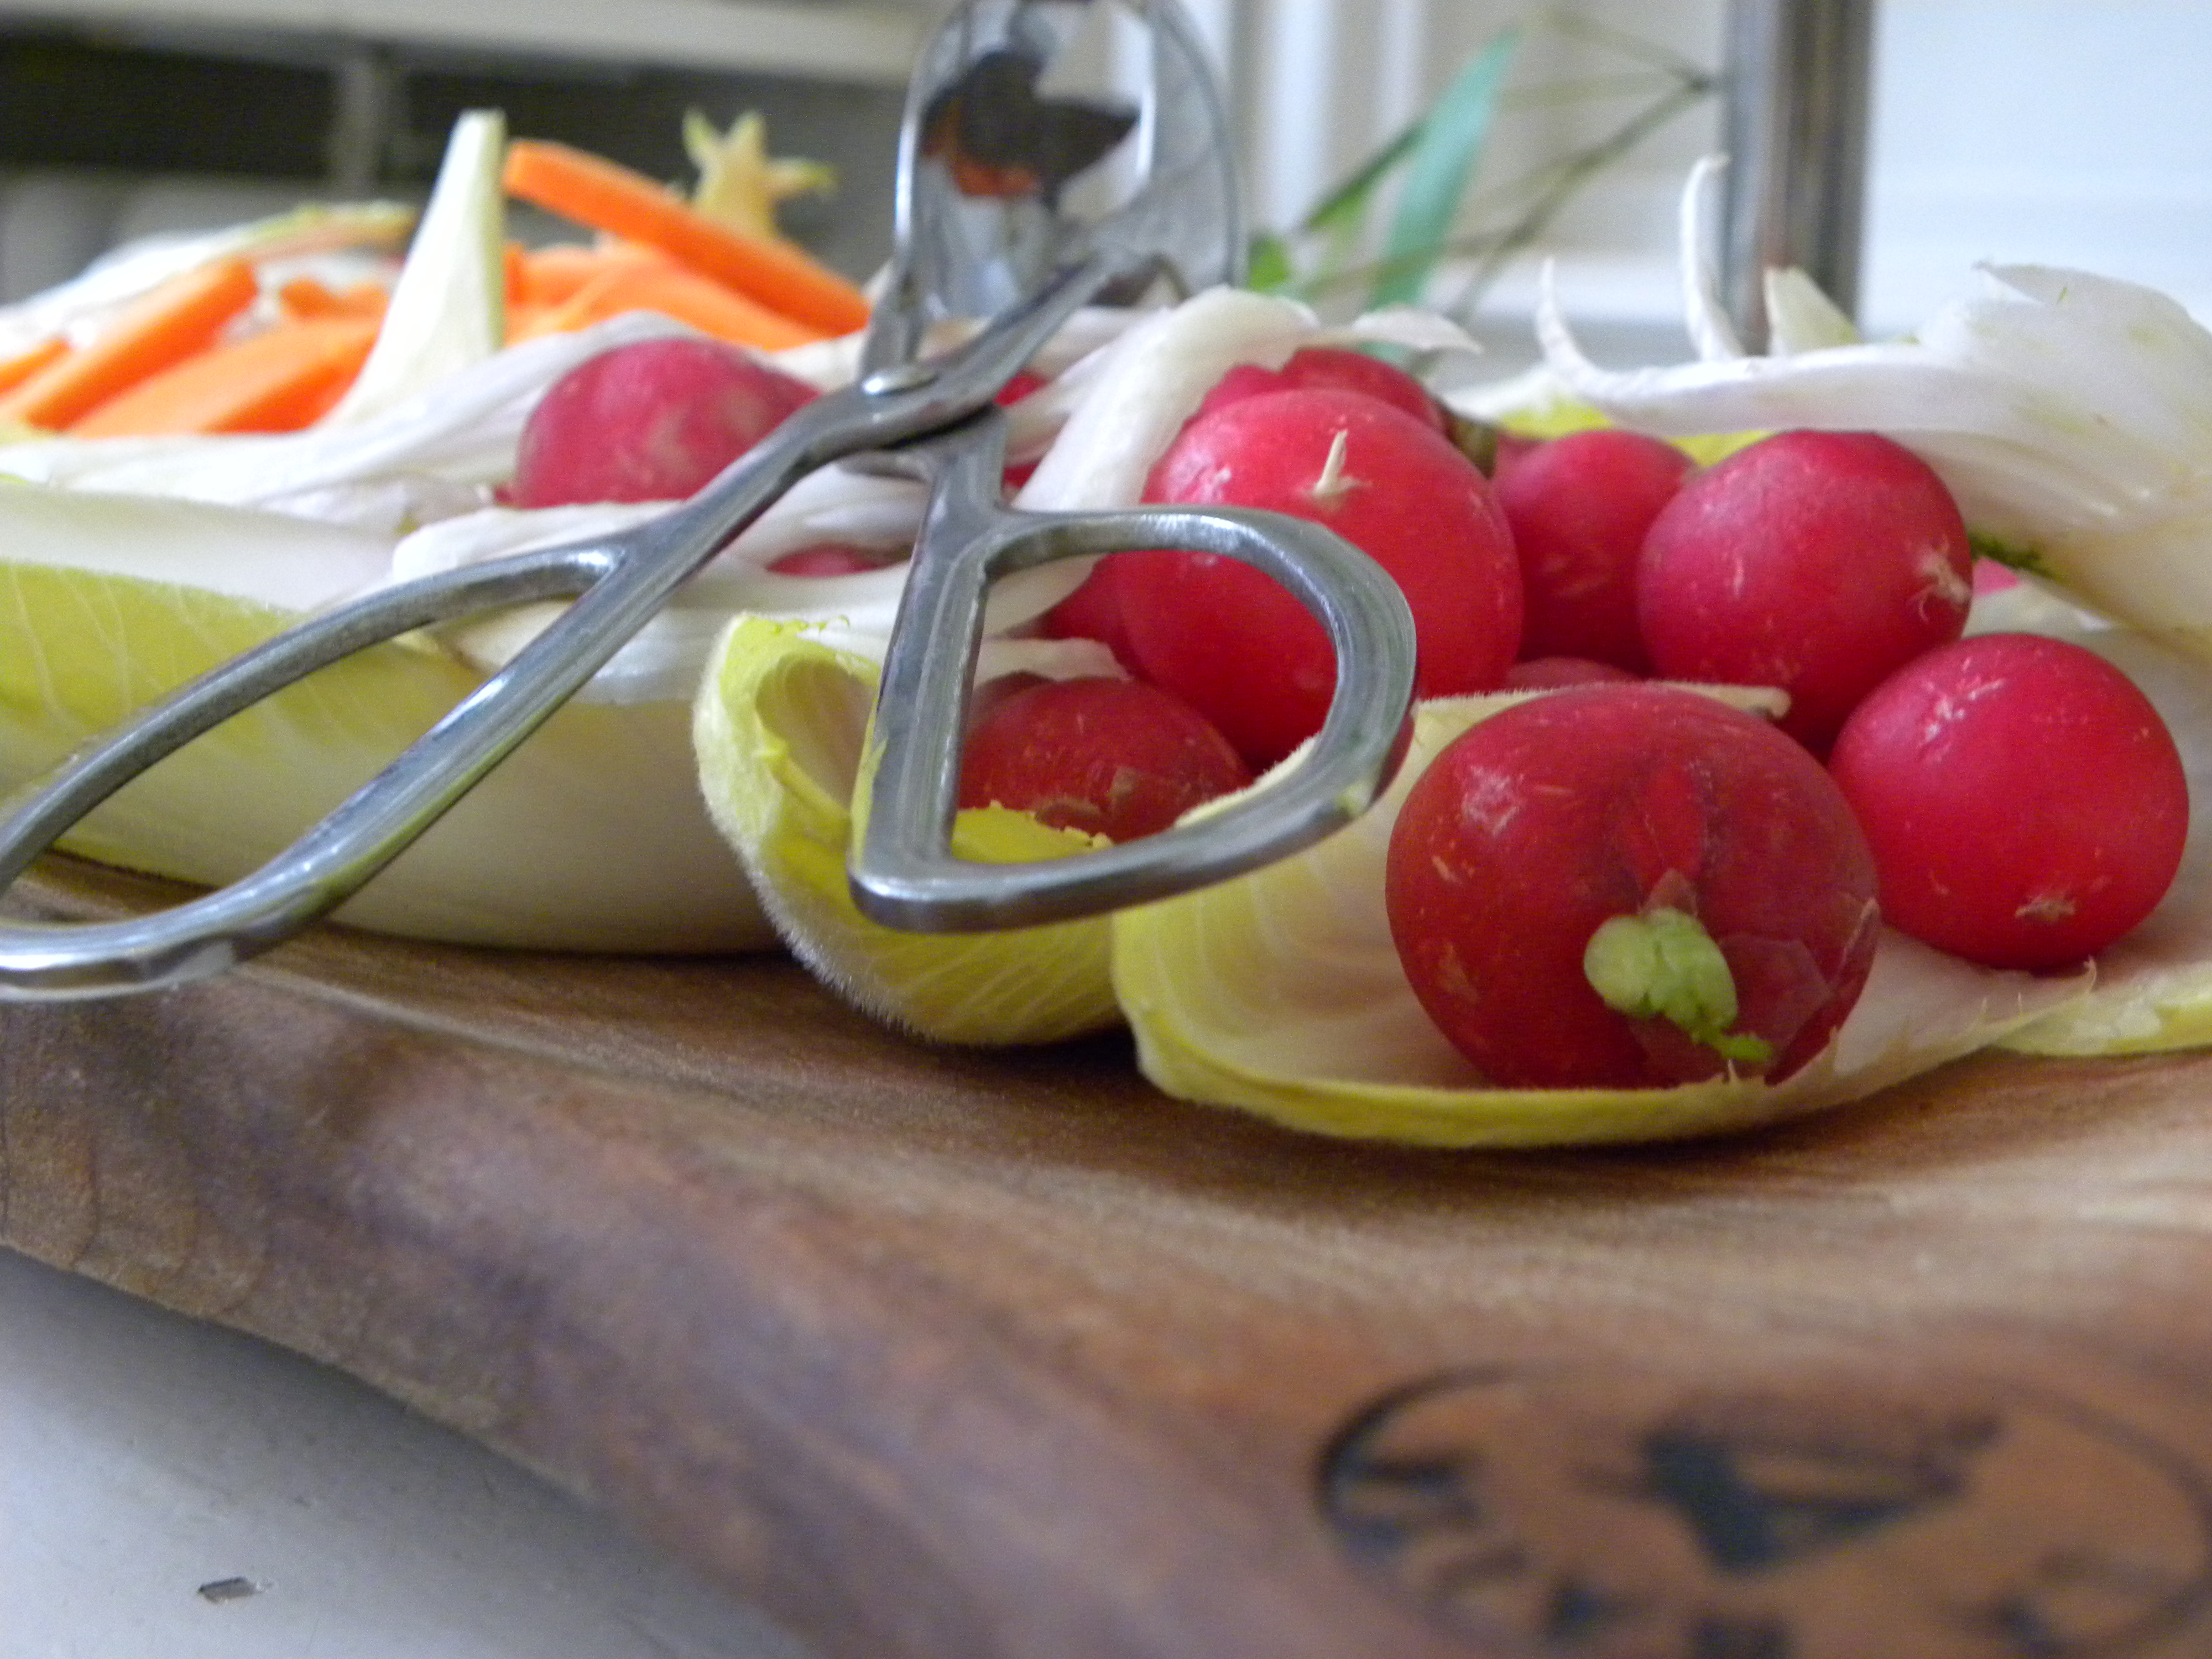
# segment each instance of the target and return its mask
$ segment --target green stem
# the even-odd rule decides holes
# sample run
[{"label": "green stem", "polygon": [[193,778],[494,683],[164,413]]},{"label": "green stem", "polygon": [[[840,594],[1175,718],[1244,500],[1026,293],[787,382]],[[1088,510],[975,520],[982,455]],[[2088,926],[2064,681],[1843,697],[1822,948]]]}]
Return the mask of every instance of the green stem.
[{"label": "green stem", "polygon": [[1657,906],[1638,915],[1610,917],[1594,931],[1584,951],[1584,975],[1609,1007],[1634,1019],[1665,1018],[1696,1042],[1715,1050],[1731,1064],[1759,1069],[1772,1062],[1772,1046],[1753,1034],[1732,1031],[1740,1011],[1733,975],[1720,949],[1697,917],[1671,907]]},{"label": "green stem", "polygon": [[[1502,228],[1451,239],[1440,248],[1443,254],[1480,257],[1476,274],[1443,310],[1462,319],[1507,262],[1533,242],[1585,183],[1664,125],[1710,94],[1715,82],[1705,76],[1694,85],[1677,86],[1602,138],[1566,157],[1545,172],[1526,177],[1497,192],[1504,197],[1528,188],[1533,179],[1540,179],[1538,199]],[[1418,258],[1376,260],[1333,270],[1295,285],[1297,296],[1314,302],[1370,286],[1435,257],[1426,253]]]}]

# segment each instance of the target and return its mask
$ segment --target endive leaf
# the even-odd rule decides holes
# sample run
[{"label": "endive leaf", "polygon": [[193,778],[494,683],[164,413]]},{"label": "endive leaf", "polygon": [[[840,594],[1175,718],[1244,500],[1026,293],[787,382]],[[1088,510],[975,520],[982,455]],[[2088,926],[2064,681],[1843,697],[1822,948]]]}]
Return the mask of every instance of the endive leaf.
[{"label": "endive leaf", "polygon": [[[853,794],[878,672],[874,661],[825,646],[801,626],[743,617],[732,624],[714,657],[696,708],[696,743],[702,787],[714,820],[741,856],[771,915],[793,951],[835,991],[876,1017],[924,1037],[970,1044],[1048,1042],[1118,1022],[1108,969],[1109,927],[1100,919],[978,934],[927,935],[890,930],[860,915],[845,878]],[[1024,814],[995,808],[959,813],[951,842],[956,855],[988,863],[1059,857],[1091,846],[1089,837],[1046,827]]]},{"label": "endive leaf", "polygon": [[2088,978],[2047,979],[1980,970],[1893,934],[1884,936],[1868,987],[1835,1042],[1808,1067],[1778,1085],[1741,1079],[1650,1090],[1502,1090],[1488,1087],[1426,1018],[1400,968],[1383,903],[1382,866],[1396,813],[1413,781],[1452,737],[1515,699],[1504,696],[1437,701],[1419,709],[1412,754],[1384,800],[1353,825],[1305,853],[1227,884],[1115,916],[1114,980],[1147,1076],[1171,1095],[1251,1111],[1292,1127],[1329,1134],[1452,1146],[1522,1146],[1661,1139],[1707,1133],[1789,1116],[1869,1093],[1987,1043],[2040,1012],[2082,996]]},{"label": "endive leaf", "polygon": [[[738,866],[714,834],[697,801],[686,701],[568,707],[337,914],[367,928],[460,942],[562,949],[672,951],[761,948],[774,940]],[[389,544],[359,532],[231,507],[0,484],[0,791],[27,782],[128,714],[356,587],[388,557]],[[410,641],[379,645],[321,672],[197,740],[107,801],[63,845],[106,863],[207,884],[237,879],[276,854],[482,680],[442,652]]]}]

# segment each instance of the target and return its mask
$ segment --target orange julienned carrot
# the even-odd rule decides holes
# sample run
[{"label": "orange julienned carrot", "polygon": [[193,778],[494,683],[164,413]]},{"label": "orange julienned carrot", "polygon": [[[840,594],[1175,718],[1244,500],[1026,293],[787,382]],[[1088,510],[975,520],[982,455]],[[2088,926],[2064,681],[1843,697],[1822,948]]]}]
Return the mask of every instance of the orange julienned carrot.
[{"label": "orange julienned carrot", "polygon": [[553,305],[530,304],[510,301],[505,308],[504,343],[510,346],[562,331],[560,325],[560,307]]},{"label": "orange julienned carrot", "polygon": [[829,337],[698,273],[673,264],[633,262],[614,264],[560,304],[544,308],[526,327],[530,333],[575,331],[625,311],[657,311],[732,343],[772,351],[814,342]]},{"label": "orange julienned carrot", "polygon": [[125,309],[100,337],[49,363],[0,398],[0,421],[13,420],[51,429],[63,428],[140,380],[207,348],[227,323],[254,300],[258,288],[252,264],[234,257],[210,261],[172,278]]},{"label": "orange julienned carrot", "polygon": [[668,190],[641,174],[599,156],[550,141],[517,140],[509,144],[503,180],[508,192],[556,214],[617,236],[649,244],[765,305],[826,333],[844,335],[866,325],[869,302],[855,286],[791,244],[750,236],[698,213]]},{"label": "orange julienned carrot", "polygon": [[380,325],[374,319],[334,316],[286,323],[246,339],[211,348],[135,384],[69,426],[70,436],[94,437],[200,433],[289,431],[305,426],[325,411],[358,372],[374,341]]},{"label": "orange julienned carrot", "polygon": [[64,337],[53,336],[14,355],[0,359],[0,392],[7,392],[67,353],[70,348]]},{"label": "orange julienned carrot", "polygon": [[611,241],[595,246],[562,244],[532,249],[523,258],[519,283],[510,293],[511,302],[525,307],[562,304],[617,265],[651,264],[668,269],[678,264],[673,257],[654,247],[631,241]]},{"label": "orange julienned carrot", "polygon": [[335,291],[314,277],[303,276],[287,280],[277,290],[277,296],[287,316],[296,320],[327,317],[381,318],[388,304],[388,293],[374,282],[362,282]]},{"label": "orange julienned carrot", "polygon": [[303,276],[285,281],[276,290],[276,296],[286,315],[295,319],[330,315],[340,309],[337,294],[316,277]]}]

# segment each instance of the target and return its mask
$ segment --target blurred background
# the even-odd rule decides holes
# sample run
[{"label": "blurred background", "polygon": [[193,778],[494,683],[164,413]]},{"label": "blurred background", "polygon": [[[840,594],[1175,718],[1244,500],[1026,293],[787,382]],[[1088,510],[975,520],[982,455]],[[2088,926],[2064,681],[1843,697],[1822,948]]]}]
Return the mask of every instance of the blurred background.
[{"label": "blurred background", "polygon": [[[229,222],[310,197],[420,194],[456,111],[480,104],[506,108],[515,131],[586,144],[672,181],[688,176],[678,126],[687,107],[717,119],[762,110],[775,152],[830,161],[842,181],[837,195],[793,202],[786,228],[850,275],[866,276],[888,251],[892,149],[905,68],[944,0],[0,0],[0,301],[60,281],[106,246],[148,231]],[[1516,37],[1460,226],[1474,257],[1437,272],[1431,298],[1464,311],[1506,363],[1527,354],[1527,318],[1539,258],[1558,257],[1569,307],[1600,356],[1656,362],[1681,351],[1673,224],[1686,166],[1718,143],[1717,97],[1727,0],[1591,0],[1547,7],[1502,0],[1188,0],[1189,10],[1227,69],[1255,228],[1285,232],[1419,114],[1504,31]],[[1981,259],[2072,264],[2157,285],[2212,315],[2212,132],[2196,101],[2212,59],[2212,6],[2183,0],[1879,0],[1860,321],[1871,334],[1908,331]]]}]

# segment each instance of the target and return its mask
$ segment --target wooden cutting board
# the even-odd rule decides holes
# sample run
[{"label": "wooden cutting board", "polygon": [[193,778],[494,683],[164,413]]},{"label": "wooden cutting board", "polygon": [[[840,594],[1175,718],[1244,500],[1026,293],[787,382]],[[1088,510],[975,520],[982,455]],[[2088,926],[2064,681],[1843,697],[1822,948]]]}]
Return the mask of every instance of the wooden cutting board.
[{"label": "wooden cutting board", "polygon": [[[1160,1097],[1113,1040],[1024,1055],[951,1052],[903,1043],[834,1004],[784,962],[561,960],[410,945],[323,930],[221,981],[118,1002],[0,1008],[0,1229],[15,1249],[330,1361],[544,1472],[724,1578],[840,1659],[2060,1659],[2212,1653],[2212,1055],[2061,1064],[1984,1056],[1825,1119],[1709,1146],[1577,1154],[1473,1156],[1334,1144]],[[93,914],[163,896],[156,886],[57,862],[32,892],[40,914]]]}]

